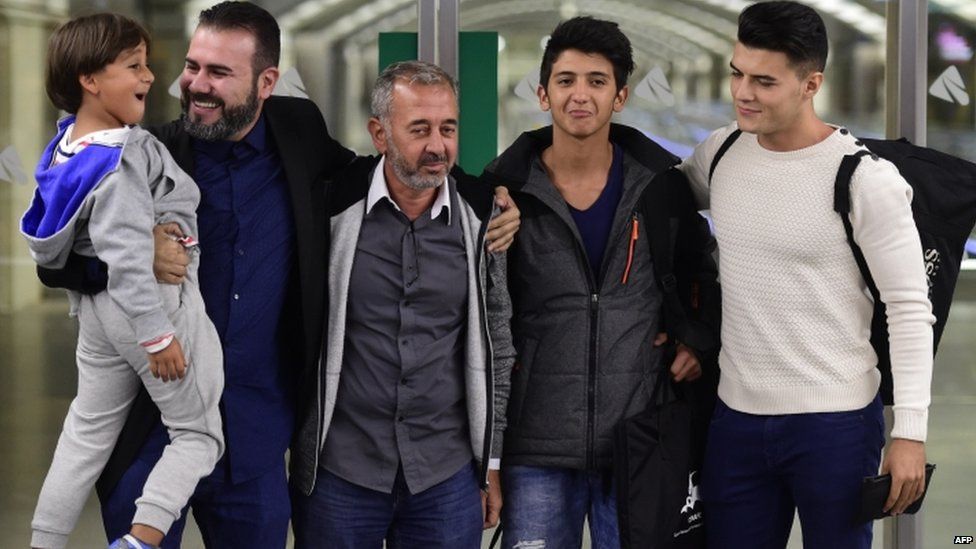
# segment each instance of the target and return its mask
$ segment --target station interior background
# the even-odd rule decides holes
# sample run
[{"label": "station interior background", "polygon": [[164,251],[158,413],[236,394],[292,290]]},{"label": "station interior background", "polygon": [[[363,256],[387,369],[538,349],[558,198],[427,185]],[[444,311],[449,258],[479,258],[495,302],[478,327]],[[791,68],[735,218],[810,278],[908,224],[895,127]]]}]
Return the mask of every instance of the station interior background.
[{"label": "station interior background", "polygon": [[[32,509],[76,381],[73,353],[76,328],[62,292],[41,288],[17,225],[32,193],[34,167],[59,115],[44,95],[43,70],[47,37],[57,24],[71,16],[94,11],[119,11],[146,23],[155,40],[150,62],[157,78],[150,96],[145,124],[167,122],[180,114],[174,85],[198,11],[214,2],[170,0],[0,0],[0,547],[27,546]],[[550,123],[535,99],[539,62],[548,32],[561,20],[582,13],[617,21],[632,41],[638,66],[630,82],[632,98],[617,120],[640,129],[683,157],[714,128],[727,124],[733,115],[728,93],[729,63],[738,12],[751,2],[733,0],[461,0],[460,27],[464,31],[498,31],[498,146],[499,152],[521,132]],[[362,154],[373,152],[366,131],[368,91],[378,71],[378,33],[417,30],[417,0],[259,0],[280,22],[284,37],[280,93],[307,96],[320,105],[333,135]],[[936,362],[928,444],[929,460],[939,465],[921,519],[923,547],[948,547],[954,536],[976,534],[976,324],[976,240],[971,240],[969,253]],[[894,77],[891,16],[897,0],[808,0],[825,18],[831,40],[826,83],[816,102],[819,115],[829,122],[844,125],[863,137],[883,137],[892,125],[890,82]],[[976,162],[976,0],[928,0],[927,145]],[[88,547],[104,543],[93,497],[69,546]],[[190,527],[185,547],[202,546]],[[875,528],[877,548],[883,546],[881,522]],[[797,531],[790,546],[799,547]]]}]

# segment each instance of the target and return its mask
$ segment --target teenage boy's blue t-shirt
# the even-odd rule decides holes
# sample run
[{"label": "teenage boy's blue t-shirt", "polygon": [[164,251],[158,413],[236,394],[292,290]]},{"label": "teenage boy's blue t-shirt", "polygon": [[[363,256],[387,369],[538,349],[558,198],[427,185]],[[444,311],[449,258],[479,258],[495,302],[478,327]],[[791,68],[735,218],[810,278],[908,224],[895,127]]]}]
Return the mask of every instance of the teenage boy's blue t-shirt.
[{"label": "teenage boy's blue t-shirt", "polygon": [[614,143],[613,148],[613,158],[606,185],[597,200],[586,210],[579,210],[569,205],[570,213],[578,228],[594,278],[599,286],[602,263],[615,213],[623,193],[623,153],[621,148]]}]

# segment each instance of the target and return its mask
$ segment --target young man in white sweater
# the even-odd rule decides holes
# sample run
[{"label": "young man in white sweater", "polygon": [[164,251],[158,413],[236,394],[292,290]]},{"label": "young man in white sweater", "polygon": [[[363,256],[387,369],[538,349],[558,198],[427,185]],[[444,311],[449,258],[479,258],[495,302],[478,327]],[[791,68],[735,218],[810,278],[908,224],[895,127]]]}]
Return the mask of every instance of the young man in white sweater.
[{"label": "young man in white sweater", "polygon": [[[783,548],[787,543],[795,509],[799,511],[805,548],[870,548],[872,523],[854,524],[862,477],[877,474],[884,437],[884,422],[878,393],[880,376],[869,339],[873,305],[849,246],[840,216],[833,210],[833,185],[842,157],[863,147],[845,128],[828,125],[815,114],[812,100],[823,84],[827,47],[825,24],[813,9],[794,2],[763,2],[742,11],[731,63],[731,91],[738,121],[711,134],[682,165],[702,208],[710,208],[719,245],[723,308],[720,399],[710,426],[703,481],[710,547]],[[894,387],[894,426],[881,471],[892,473],[894,483],[885,507],[897,515],[923,493],[926,431],[932,363],[932,317],[920,243],[910,208],[912,190],[891,163],[873,156],[861,163],[852,180],[852,221],[855,240],[861,248],[887,308]],[[711,163],[723,141],[738,128],[743,132],[709,175]]]}]

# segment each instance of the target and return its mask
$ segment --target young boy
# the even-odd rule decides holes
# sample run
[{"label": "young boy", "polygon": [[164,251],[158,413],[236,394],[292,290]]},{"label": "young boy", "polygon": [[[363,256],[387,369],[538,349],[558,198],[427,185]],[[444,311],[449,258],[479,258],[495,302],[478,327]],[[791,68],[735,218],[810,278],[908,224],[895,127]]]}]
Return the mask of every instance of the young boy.
[{"label": "young boy", "polygon": [[[108,266],[108,289],[92,296],[69,292],[73,313],[80,319],[76,357],[79,375],[78,393],[69,409],[53,462],[43,485],[32,524],[34,547],[63,548],[93,485],[110,455],[141,382],[160,410],[172,441],[150,475],[138,500],[130,534],[110,545],[114,548],[158,546],[173,521],[178,518],[200,478],[210,472],[224,449],[218,404],[223,384],[222,355],[218,335],[206,315],[196,278],[196,252],[183,285],[157,285],[153,272],[153,225],[176,221],[185,235],[197,234],[195,211],[200,191],[157,140],[136,125],[144,114],[146,97],[154,78],[146,63],[151,38],[139,24],[119,15],[101,14],[74,19],[55,30],[49,45],[46,89],[55,106],[72,114],[58,123],[59,132],[43,153],[35,175],[39,187],[20,225],[34,258],[42,267],[62,267],[69,252],[98,257]],[[183,242],[189,248],[194,244],[191,237]]]}]

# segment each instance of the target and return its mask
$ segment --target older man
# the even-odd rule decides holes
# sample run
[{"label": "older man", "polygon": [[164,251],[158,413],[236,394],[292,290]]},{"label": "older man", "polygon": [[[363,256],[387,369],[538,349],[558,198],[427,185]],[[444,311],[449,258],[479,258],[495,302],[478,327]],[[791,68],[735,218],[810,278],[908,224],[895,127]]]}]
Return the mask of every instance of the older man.
[{"label": "older man", "polygon": [[[484,235],[493,211],[492,189],[477,181],[458,183],[448,174],[456,158],[458,121],[457,92],[452,78],[434,65],[407,61],[387,67],[374,85],[369,132],[381,158],[361,161],[330,184],[331,243],[326,349],[319,366],[319,405],[309,411],[294,458],[293,487],[304,495],[297,498],[294,518],[297,547],[378,549],[383,546],[464,549],[480,547],[482,527],[496,524],[501,502],[497,471],[488,466],[500,454],[510,372],[514,357],[509,325],[510,312],[503,256],[485,254]],[[488,487],[487,495],[479,496],[479,487]],[[487,498],[487,516],[483,516],[483,498]]]}]

